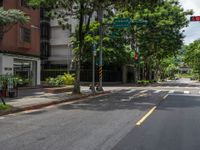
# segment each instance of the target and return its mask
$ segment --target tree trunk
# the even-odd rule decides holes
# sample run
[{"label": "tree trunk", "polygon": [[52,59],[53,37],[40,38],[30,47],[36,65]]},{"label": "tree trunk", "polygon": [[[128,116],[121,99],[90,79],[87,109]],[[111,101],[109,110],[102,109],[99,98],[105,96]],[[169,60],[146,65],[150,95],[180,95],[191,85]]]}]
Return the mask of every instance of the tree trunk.
[{"label": "tree trunk", "polygon": [[79,27],[79,52],[78,57],[76,61],[76,74],[75,81],[74,85],[73,94],[79,94],[81,93],[80,84],[80,75],[81,63],[83,51],[83,39],[84,41],[83,36],[83,24],[84,18],[83,20],[84,14],[84,6],[83,2],[80,2],[80,12]]}]

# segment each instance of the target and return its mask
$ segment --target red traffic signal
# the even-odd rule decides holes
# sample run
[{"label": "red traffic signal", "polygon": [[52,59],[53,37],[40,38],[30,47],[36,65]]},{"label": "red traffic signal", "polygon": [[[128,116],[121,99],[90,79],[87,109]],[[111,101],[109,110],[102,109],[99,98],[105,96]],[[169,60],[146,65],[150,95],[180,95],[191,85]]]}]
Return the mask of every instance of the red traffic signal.
[{"label": "red traffic signal", "polygon": [[200,21],[200,16],[191,16],[190,19],[190,21]]},{"label": "red traffic signal", "polygon": [[138,54],[138,52],[136,52],[135,55],[135,60],[137,61],[139,57]]}]

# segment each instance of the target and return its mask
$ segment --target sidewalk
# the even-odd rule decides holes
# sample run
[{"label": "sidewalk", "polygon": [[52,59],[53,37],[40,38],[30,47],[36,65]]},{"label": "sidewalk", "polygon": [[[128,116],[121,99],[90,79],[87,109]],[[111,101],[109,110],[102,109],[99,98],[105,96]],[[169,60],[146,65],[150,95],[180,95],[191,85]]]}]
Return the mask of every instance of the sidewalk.
[{"label": "sidewalk", "polygon": [[[11,105],[15,108],[14,109],[8,112],[4,113],[5,112],[1,113],[0,111],[0,115],[26,110],[33,109],[41,108],[42,107],[60,103],[65,102],[82,99],[87,97],[92,96],[92,94],[90,90],[88,88],[84,87],[81,91],[82,94],[76,95],[72,95],[72,92],[61,93],[57,94],[53,94],[45,92],[45,89],[41,88],[35,89],[21,89],[20,88],[18,97],[14,98],[5,98],[6,105],[7,104]],[[110,93],[108,91],[104,91],[106,92],[97,93],[97,95],[106,93]]]}]

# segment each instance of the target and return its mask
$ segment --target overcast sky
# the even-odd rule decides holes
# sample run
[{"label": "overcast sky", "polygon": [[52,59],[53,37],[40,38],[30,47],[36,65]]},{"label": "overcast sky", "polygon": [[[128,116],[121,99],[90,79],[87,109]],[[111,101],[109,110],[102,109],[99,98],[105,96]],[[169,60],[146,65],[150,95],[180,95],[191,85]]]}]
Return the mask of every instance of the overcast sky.
[{"label": "overcast sky", "polygon": [[[185,39],[185,44],[188,44],[194,41],[195,40],[200,38],[200,22],[192,22],[188,25],[190,26],[185,29],[185,34],[186,38]],[[179,0],[181,5],[182,5],[185,10],[189,9],[193,9],[194,13],[194,15],[200,16],[200,0]]]}]

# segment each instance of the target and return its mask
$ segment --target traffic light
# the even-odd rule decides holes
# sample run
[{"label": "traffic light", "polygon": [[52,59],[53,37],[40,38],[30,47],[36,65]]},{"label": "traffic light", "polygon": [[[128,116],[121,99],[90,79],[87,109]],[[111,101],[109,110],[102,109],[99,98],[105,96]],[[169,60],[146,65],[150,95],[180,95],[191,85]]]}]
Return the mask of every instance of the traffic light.
[{"label": "traffic light", "polygon": [[190,19],[190,21],[200,21],[200,16],[191,16]]},{"label": "traffic light", "polygon": [[135,61],[138,61],[139,57],[139,56],[138,52],[135,52]]}]

